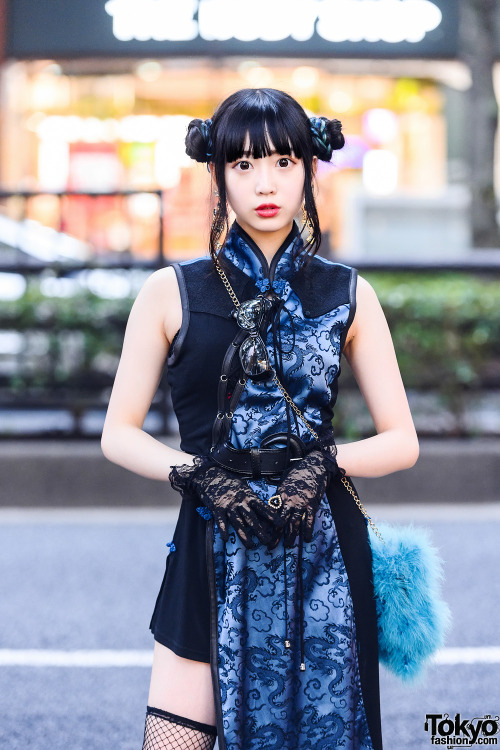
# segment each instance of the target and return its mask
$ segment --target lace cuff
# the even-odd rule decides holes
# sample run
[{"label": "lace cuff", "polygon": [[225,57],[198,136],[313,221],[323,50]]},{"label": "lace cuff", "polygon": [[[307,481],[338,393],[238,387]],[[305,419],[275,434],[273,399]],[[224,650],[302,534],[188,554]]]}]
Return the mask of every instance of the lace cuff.
[{"label": "lace cuff", "polygon": [[172,466],[169,476],[170,483],[173,489],[179,492],[183,495],[192,495],[196,494],[193,482],[198,473],[214,463],[206,456],[200,456],[196,455],[192,465],[185,464]]},{"label": "lace cuff", "polygon": [[319,439],[309,442],[306,447],[306,456],[313,451],[319,451],[325,460],[324,469],[333,477],[338,473],[339,469],[336,458],[337,454],[337,448],[332,430],[324,427],[322,430],[318,430],[318,435]]}]

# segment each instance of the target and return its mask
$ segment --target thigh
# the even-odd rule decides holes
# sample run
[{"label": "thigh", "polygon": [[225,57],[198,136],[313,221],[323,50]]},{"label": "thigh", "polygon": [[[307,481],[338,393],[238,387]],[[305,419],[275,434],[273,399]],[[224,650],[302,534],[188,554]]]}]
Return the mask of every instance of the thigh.
[{"label": "thigh", "polygon": [[216,722],[215,717],[213,687],[210,664],[180,657],[171,650],[155,641],[152,671],[148,705],[197,721],[215,726]]}]

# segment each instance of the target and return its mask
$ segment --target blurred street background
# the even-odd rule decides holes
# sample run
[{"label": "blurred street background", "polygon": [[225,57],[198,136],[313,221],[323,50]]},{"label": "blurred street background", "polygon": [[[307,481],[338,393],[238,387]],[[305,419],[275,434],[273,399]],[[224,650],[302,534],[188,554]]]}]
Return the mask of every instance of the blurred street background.
[{"label": "blurred street background", "polygon": [[[347,143],[318,173],[318,209],[323,233],[322,256],[354,266],[373,284],[387,316],[421,443],[421,456],[415,468],[375,480],[356,480],[356,487],[374,518],[426,525],[445,560],[445,592],[454,617],[449,639],[422,684],[407,689],[382,672],[382,712],[386,750],[431,748],[426,713],[472,718],[500,714],[500,497],[500,267],[498,117],[500,85],[500,1],[494,0],[127,0],[0,0],[0,747],[15,750],[140,748],[152,647],[148,625],[178,513],[178,497],[163,483],[145,479],[105,461],[99,440],[130,308],[147,275],[168,263],[206,255],[212,205],[207,167],[191,161],[183,151],[187,124],[193,117],[209,118],[220,101],[240,87],[283,88],[299,100],[309,114],[340,118]],[[334,426],[339,443],[373,435],[374,428],[348,367],[343,364]],[[177,447],[178,436],[165,371],[143,428],[160,440]]]}]

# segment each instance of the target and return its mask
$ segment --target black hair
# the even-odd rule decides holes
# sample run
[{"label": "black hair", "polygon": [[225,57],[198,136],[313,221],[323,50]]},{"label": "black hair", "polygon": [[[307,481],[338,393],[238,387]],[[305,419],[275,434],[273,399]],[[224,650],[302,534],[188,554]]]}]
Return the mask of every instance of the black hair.
[{"label": "black hair", "polygon": [[[315,255],[322,239],[312,185],[313,178],[312,167],[313,155],[324,161],[329,161],[333,151],[342,147],[344,143],[340,122],[322,117],[309,118],[300,104],[287,93],[271,88],[241,89],[228,97],[217,108],[211,120],[194,119],[189,124],[186,139],[186,153],[198,162],[213,162],[219,197],[218,207],[211,230],[209,247],[212,260],[216,259],[218,252],[217,244],[224,228],[228,231],[227,198],[225,180],[225,165],[250,154],[254,158],[261,158],[271,154],[273,148],[280,154],[287,155],[292,153],[298,158],[302,159],[305,173],[304,190],[304,202],[307,222],[311,229],[312,238],[307,248],[310,255]],[[244,151],[248,134],[249,140],[249,151]]]}]

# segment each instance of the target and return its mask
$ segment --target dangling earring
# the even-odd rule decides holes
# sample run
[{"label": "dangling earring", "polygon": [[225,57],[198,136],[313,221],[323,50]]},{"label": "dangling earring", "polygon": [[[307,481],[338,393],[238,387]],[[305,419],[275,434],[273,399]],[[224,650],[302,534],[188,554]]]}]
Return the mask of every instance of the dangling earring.
[{"label": "dangling earring", "polygon": [[305,207],[305,203],[302,207],[302,217],[303,223],[302,232],[307,228],[308,234],[305,240],[305,245],[311,244],[313,240],[313,226],[311,221],[307,213]]},{"label": "dangling earring", "polygon": [[212,222],[211,233],[214,238],[215,249],[219,252],[222,246],[220,239],[225,227],[225,223],[221,215],[220,206],[220,200],[217,205],[213,210],[213,217]]}]

